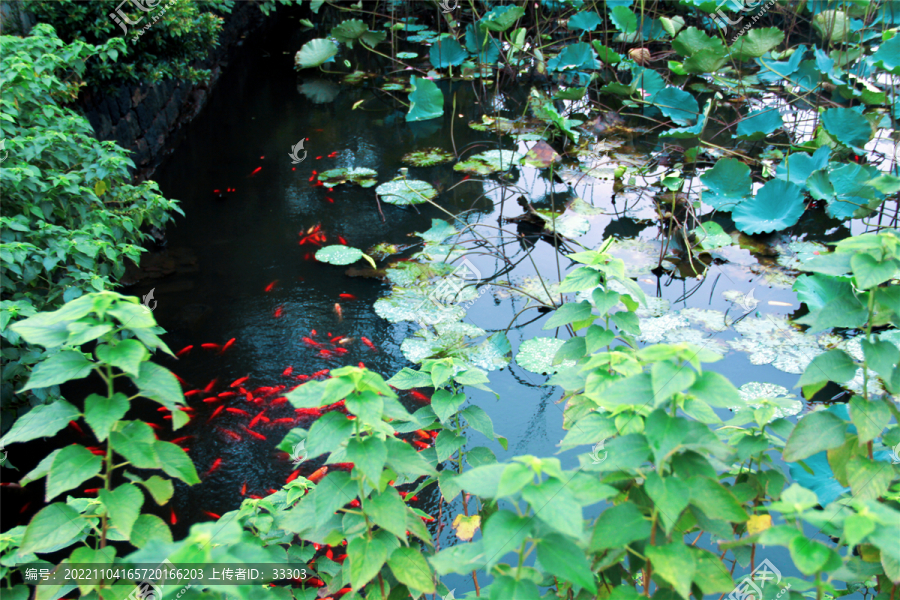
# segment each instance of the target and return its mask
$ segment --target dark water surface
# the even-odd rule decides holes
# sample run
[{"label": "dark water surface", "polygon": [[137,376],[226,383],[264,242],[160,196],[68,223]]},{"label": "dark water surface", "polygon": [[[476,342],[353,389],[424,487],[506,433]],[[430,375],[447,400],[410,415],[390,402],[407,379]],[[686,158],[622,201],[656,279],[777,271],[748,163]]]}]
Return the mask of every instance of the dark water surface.
[{"label": "dark water surface", "polygon": [[[373,302],[390,292],[390,284],[375,278],[346,276],[346,269],[314,261],[315,246],[298,245],[299,233],[319,224],[331,244],[342,236],[350,246],[365,249],[377,243],[411,244],[419,241],[408,234],[429,229],[432,219],[447,215],[428,204],[410,208],[382,205],[383,221],[371,189],[342,184],[331,191],[310,185],[311,173],[343,166],[377,169],[379,184],[398,175],[404,152],[433,145],[452,151],[450,115],[423,123],[406,123],[404,106],[379,101],[384,93],[345,86],[332,102],[317,104],[298,92],[299,81],[291,63],[300,44],[293,38],[294,22],[288,21],[263,39],[252,43],[223,76],[203,113],[187,128],[182,141],[155,176],[165,196],[179,199],[186,216],[169,229],[167,253],[195,266],[167,278],[143,282],[130,291],[142,294],[155,288],[157,321],[169,332],[164,339],[174,351],[193,344],[194,350],[179,361],[161,360],[194,389],[217,379],[212,393],[225,391],[232,381],[249,375],[246,389],[300,383],[281,374],[290,365],[294,376],[361,362],[387,379],[408,364],[400,351],[400,342],[417,328],[410,323],[391,324],[374,313]],[[249,419],[225,412],[206,423],[218,403],[203,404],[204,395],[191,397],[196,414],[189,425],[175,433],[160,434],[161,439],[196,436],[186,445],[201,477],[218,458],[222,465],[199,486],[178,486],[173,502],[178,521],[172,531],[181,538],[191,523],[209,519],[203,511],[221,514],[239,507],[244,482],[249,494],[263,495],[281,486],[294,468],[274,449],[291,427],[255,427],[267,440],[254,439],[241,428]],[[470,431],[471,445],[488,445],[500,459],[523,454],[553,456],[564,433],[559,388],[542,388],[543,378],[513,364],[490,374],[491,387],[500,397],[473,389],[468,397],[490,414],[496,431],[509,439],[509,452]],[[651,276],[638,279],[648,295],[669,298],[674,309],[692,306],[726,311],[732,306],[721,297],[723,289],[756,289],[757,300],[793,303],[783,315],[798,307],[793,291],[766,286],[739,269],[712,266],[703,281]],[[497,227],[499,217],[522,214],[513,191],[502,192],[495,183],[463,180],[451,165],[409,170],[409,176],[444,188],[436,201],[453,214],[474,209],[467,219]],[[592,231],[578,241],[592,248],[608,235],[655,237],[657,226],[640,222],[654,215],[642,209],[624,216],[622,198],[614,206],[612,184],[575,186],[575,194],[610,213],[591,217]],[[516,149],[512,142],[468,128],[467,123],[500,106],[514,115],[523,111],[515,94],[495,100],[496,105],[484,112],[470,83],[440,83],[447,99],[457,94],[453,141],[460,150]],[[529,261],[518,242],[507,236],[505,250],[520,266],[507,278],[534,275],[535,267],[552,280],[572,263],[539,241]],[[738,384],[764,380],[792,388],[798,378],[768,366],[751,366],[746,354],[733,352],[712,367]],[[491,332],[505,330],[524,301],[485,294],[467,311],[467,320]],[[552,184],[533,169],[522,168],[517,184],[528,190],[532,204],[547,208],[570,197],[566,184]],[[518,318],[508,334],[514,353],[522,341],[536,335],[557,335],[540,329],[547,318],[531,309]],[[301,340],[315,330],[320,341],[325,335],[354,337],[345,356],[326,360]],[[470,258],[483,274],[495,272],[503,264],[495,255]],[[436,515],[439,495],[434,485],[417,505]],[[307,159],[295,166],[287,154],[304,137]],[[200,350],[200,343],[222,344],[233,337],[237,341],[223,354]],[[261,408],[232,398],[224,404],[256,414]],[[287,403],[266,413],[272,419],[295,415]],[[449,588],[469,589],[472,582],[451,576],[444,579]],[[565,469],[577,466],[576,451],[559,455]],[[300,473],[310,475],[323,461],[306,462]],[[219,427],[239,433],[241,441],[230,440]],[[377,352],[360,343],[361,335],[371,339]],[[278,281],[271,293],[263,291],[272,281]],[[444,529],[442,547],[450,540]],[[637,148],[657,149],[654,143]]]}]

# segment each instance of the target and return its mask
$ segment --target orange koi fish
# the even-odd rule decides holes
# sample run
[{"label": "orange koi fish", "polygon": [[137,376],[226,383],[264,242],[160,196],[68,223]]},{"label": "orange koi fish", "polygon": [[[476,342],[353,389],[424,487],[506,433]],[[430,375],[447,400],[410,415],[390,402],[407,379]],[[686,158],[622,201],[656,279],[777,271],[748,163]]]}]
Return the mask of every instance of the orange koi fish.
[{"label": "orange koi fish", "polygon": [[322,348],[322,345],[314,341],[309,337],[305,336],[301,338],[303,342],[313,347],[320,348]]},{"label": "orange koi fish", "polygon": [[323,466],[317,470],[312,473],[307,479],[312,482],[318,484],[322,480],[329,470],[327,466]]},{"label": "orange koi fish", "polygon": [[414,446],[420,450],[422,450],[426,449],[430,447],[429,445],[424,443],[417,440],[413,440],[412,443]]},{"label": "orange koi fish", "polygon": [[278,282],[278,280],[274,280],[274,281],[267,285],[263,291],[267,293],[270,292],[274,289]]},{"label": "orange koi fish", "polygon": [[339,303],[335,303],[334,306],[334,311],[337,316],[339,321],[342,321],[342,311],[341,307]]},{"label": "orange koi fish", "polygon": [[238,387],[249,379],[249,376],[245,376],[234,381],[229,387],[232,388]]},{"label": "orange koi fish", "polygon": [[358,298],[352,294],[348,293],[342,293],[338,295],[340,296],[339,297],[343,299],[355,300]]},{"label": "orange koi fish", "polygon": [[430,435],[426,432],[420,429],[413,432],[419,439],[425,442],[430,442],[432,439]]},{"label": "orange koi fish", "polygon": [[248,177],[252,177],[254,176],[262,170],[262,167],[260,166],[253,170],[248,176]]},{"label": "orange koi fish", "polygon": [[372,350],[373,350],[377,351],[377,347],[367,337],[361,336],[360,339],[366,346]]},{"label": "orange koi fish", "polygon": [[299,470],[295,470],[297,471],[293,471],[287,478],[285,483],[289,483],[296,479],[299,475]]},{"label": "orange koi fish", "polygon": [[176,357],[180,357],[187,354],[192,350],[194,346],[192,345],[188,345],[176,353]]},{"label": "orange koi fish", "polygon": [[225,410],[230,413],[249,417],[250,415],[248,412],[238,408],[229,407],[225,409]]}]

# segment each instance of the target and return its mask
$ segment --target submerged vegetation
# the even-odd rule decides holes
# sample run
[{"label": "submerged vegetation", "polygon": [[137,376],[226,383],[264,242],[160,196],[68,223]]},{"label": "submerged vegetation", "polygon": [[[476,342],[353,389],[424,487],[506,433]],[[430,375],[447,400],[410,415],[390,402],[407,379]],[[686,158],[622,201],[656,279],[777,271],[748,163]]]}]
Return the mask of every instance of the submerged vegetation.
[{"label": "submerged vegetation", "polygon": [[[25,40],[4,37],[3,133],[18,163],[4,164],[0,178],[17,214],[3,217],[3,338],[25,350],[6,360],[34,366],[19,392],[48,400],[17,420],[0,441],[3,446],[54,436],[70,423],[91,431],[98,446],[74,444],[51,451],[18,485],[45,480],[47,504],[28,523],[0,534],[0,566],[10,596],[27,597],[24,564],[39,563],[274,563],[309,569],[302,579],[272,577],[237,587],[167,578],[159,598],[383,599],[456,597],[445,579],[464,575],[471,583],[467,596],[496,600],[745,597],[782,599],[855,597],[895,600],[900,584],[900,245],[895,91],[900,73],[899,15],[891,2],[726,3],[562,0],[522,4],[471,2],[450,12],[433,3],[382,2],[358,5],[314,0],[303,24],[316,35],[299,48],[294,65],[370,90],[353,108],[381,99],[394,105],[414,127],[440,118],[451,136],[447,148],[412,148],[397,176],[363,164],[313,174],[313,186],[360,185],[381,211],[442,210],[412,249],[387,242],[365,252],[343,243],[320,247],[314,256],[334,271],[364,260],[393,287],[373,308],[384,320],[412,325],[400,349],[410,364],[387,379],[361,365],[333,369],[259,396],[266,407],[287,403],[308,422],[292,428],[277,447],[303,460],[325,458],[325,466],[213,518],[215,523],[194,524],[180,541],[151,509],[169,503],[175,488],[154,469],[190,485],[201,482],[190,456],[126,413],[144,397],[160,405],[177,431],[193,413],[187,400],[210,390],[186,390],[151,354],[171,354],[153,317],[133,299],[106,290],[125,256],[137,257],[141,223],[164,224],[175,205],[159,197],[153,184],[127,185],[126,160],[115,147],[91,148],[82,119],[36,97],[67,89],[59,79],[35,74],[78,64],[92,54],[115,61],[114,46],[63,45],[45,26]],[[493,393],[491,373],[515,367],[537,378],[563,410],[560,452],[577,449],[578,457],[498,456],[484,442],[510,450],[473,391]],[[789,316],[764,313],[752,291],[726,290],[727,312],[679,304],[719,265],[793,292],[805,308]],[[453,215],[441,203],[444,186],[417,179],[449,159],[456,184],[484,186],[480,201],[521,208],[495,223],[480,222],[475,209]],[[713,367],[730,350],[796,377],[796,390],[761,380],[737,386]],[[132,588],[85,580],[37,587],[36,599],[125,597]],[[76,155],[48,165],[35,137],[55,114],[76,128],[63,137]],[[466,308],[487,292],[514,305],[507,321],[482,328],[466,321]],[[586,245],[593,218],[613,212],[655,235],[628,239],[609,226],[599,244]],[[58,398],[55,385],[96,375],[108,390],[77,401]],[[37,257],[63,236],[32,240],[56,227],[69,230],[74,265],[56,274],[57,254]],[[456,90],[472,85],[485,112],[477,122],[457,123]],[[648,294],[641,285],[651,273],[685,285],[676,302]],[[461,125],[496,135],[496,148],[457,147],[453,131]],[[537,320],[546,333],[523,340],[514,353],[509,333]],[[573,191],[581,185],[606,186],[610,202],[578,198]],[[327,102],[330,86],[309,81],[298,88],[314,102]],[[614,132],[653,140],[652,153],[629,150]],[[431,516],[411,504],[425,492],[437,495],[440,514]],[[522,84],[528,90],[514,111],[503,104],[506,88]],[[383,60],[381,74],[363,71],[367,51]],[[537,273],[521,278],[514,268],[528,261]],[[414,411],[400,401],[401,390],[420,404]],[[98,480],[95,497],[75,489]],[[78,240],[80,226],[95,228],[90,240]],[[799,238],[811,229],[828,232],[817,240]],[[532,189],[521,184],[525,171],[536,174]],[[22,386],[21,368],[3,380]]]}]

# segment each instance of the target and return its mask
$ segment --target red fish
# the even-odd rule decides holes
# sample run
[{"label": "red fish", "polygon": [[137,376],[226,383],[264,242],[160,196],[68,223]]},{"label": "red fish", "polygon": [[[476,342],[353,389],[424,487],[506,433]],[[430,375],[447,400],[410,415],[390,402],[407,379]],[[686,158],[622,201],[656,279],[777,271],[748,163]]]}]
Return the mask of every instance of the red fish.
[{"label": "red fish", "polygon": [[288,401],[287,397],[281,396],[271,401],[270,405],[272,406],[276,406],[284,403]]},{"label": "red fish", "polygon": [[334,311],[337,316],[339,321],[342,321],[342,311],[341,307],[339,303],[335,303],[334,306]]},{"label": "red fish", "polygon": [[235,392],[229,391],[225,391],[220,393],[219,393],[217,397],[221,399],[224,399],[236,396],[238,394]]},{"label": "red fish", "polygon": [[[146,424],[155,430],[161,430],[162,428],[160,425],[155,423],[147,422]],[[171,420],[171,416],[167,415],[162,418],[166,419],[167,417]]]},{"label": "red fish", "polygon": [[354,468],[355,464],[351,462],[347,462],[345,463],[335,463],[330,466],[336,469],[350,472]]},{"label": "red fish", "polygon": [[205,393],[210,393],[217,382],[218,380],[219,379],[215,378],[202,390]]},{"label": "red fish", "polygon": [[207,471],[206,475],[209,475],[220,467],[222,463],[222,459],[220,458],[216,458],[209,470]]},{"label": "red fish", "polygon": [[99,492],[99,488],[89,488],[83,490],[83,493],[90,494],[96,494]]},{"label": "red fish", "polygon": [[236,338],[232,338],[226,342],[223,346],[219,354],[223,353],[234,344]]},{"label": "red fish", "polygon": [[414,446],[420,450],[422,450],[426,449],[430,447],[429,445],[424,443],[417,440],[413,440],[412,443]]},{"label": "red fish", "polygon": [[353,508],[359,508],[360,506],[360,501],[357,499],[353,499],[349,504],[350,507]]},{"label": "red fish", "polygon": [[218,350],[222,347],[220,345],[213,343],[205,343],[200,345],[202,348],[208,350]]},{"label": "red fish", "polygon": [[222,399],[217,396],[214,396],[206,398],[202,401],[205,403],[211,403],[216,402],[221,400]]},{"label": "red fish", "polygon": [[312,473],[307,479],[312,482],[318,484],[324,477],[328,472],[328,466],[323,466],[317,470]]},{"label": "red fish", "polygon": [[329,158],[333,158],[337,156],[338,155],[338,151],[334,151],[328,155]]},{"label": "red fish", "polygon": [[362,336],[361,335],[360,339],[364,344],[372,350],[376,350],[377,352],[377,348],[373,342],[366,337]]},{"label": "red fish", "polygon": [[263,497],[255,494],[249,494],[248,497],[252,499],[259,500]]},{"label": "red fish", "polygon": [[321,349],[318,353],[320,357],[327,359],[331,359],[333,356],[332,352],[326,349]]},{"label": "red fish", "polygon": [[69,421],[68,425],[81,435],[83,438],[85,435],[83,429],[81,428],[79,424],[74,421]]},{"label": "red fish", "polygon": [[221,516],[215,513],[204,510],[202,510],[203,513],[212,518],[217,520],[221,518]]},{"label": "red fish", "polygon": [[264,408],[257,416],[252,419],[248,425],[248,428],[252,428],[263,416],[265,412]]},{"label": "red fish", "polygon": [[365,365],[362,361],[358,363],[359,368],[364,369],[367,367]]},{"label": "red fish", "polygon": [[427,404],[431,402],[431,398],[415,390],[411,390],[410,393],[411,397],[419,402]]},{"label": "red fish", "polygon": [[172,525],[176,525],[177,523],[177,517],[174,511],[174,508],[170,507],[170,524]]},{"label": "red fish", "polygon": [[224,410],[224,406],[219,406],[212,414],[209,418],[207,422],[208,423],[220,413]]},{"label": "red fish", "polygon": [[232,388],[238,387],[249,379],[249,376],[245,376],[234,381],[229,387]]},{"label": "red fish", "polygon": [[183,388],[186,383],[182,378],[175,373],[173,371],[173,375],[178,381],[181,385]]},{"label": "red fish", "polygon": [[346,240],[342,236],[338,236],[338,241],[339,239],[340,244],[344,245],[348,245]]},{"label": "red fish", "polygon": [[241,493],[240,491],[241,496],[245,496],[246,495],[247,487],[247,483],[245,480],[241,488]]},{"label": "red fish", "polygon": [[262,167],[260,166],[253,170],[248,176],[248,177],[252,177],[262,170]]},{"label": "red fish", "polygon": [[238,442],[242,441],[242,437],[237,433],[227,429],[221,428],[217,428],[218,431],[223,434],[230,439]]},{"label": "red fish", "polygon": [[341,355],[345,354],[349,352],[350,351],[345,348],[339,347],[332,349],[332,352],[336,354]]},{"label": "red fish", "polygon": [[203,390],[192,390],[183,393],[184,397],[187,398],[187,397],[195,395],[204,393]]},{"label": "red fish", "polygon": [[339,294],[339,297],[343,299],[356,300],[357,298],[353,294],[347,293],[343,293]]},{"label": "red fish", "polygon": [[292,424],[294,423],[294,419],[290,418],[278,418],[271,422],[272,425],[287,424]]},{"label": "red fish", "polygon": [[419,439],[425,442],[430,442],[432,438],[431,437],[428,433],[422,430],[417,430],[413,432]]},{"label": "red fish", "polygon": [[188,345],[178,352],[176,354],[177,358],[187,354],[192,350],[194,346],[192,345]]},{"label": "red fish", "polygon": [[169,409],[165,407],[159,407],[158,409],[157,407],[157,412],[169,412]]},{"label": "red fish", "polygon": [[323,158],[323,156],[318,156],[314,159],[319,160]]},{"label": "red fish", "polygon": [[308,416],[319,417],[322,415],[322,411],[317,408],[296,408],[295,411],[298,414],[302,416]]},{"label": "red fish", "polygon": [[291,366],[289,366],[283,371],[282,376],[286,377],[291,375],[293,371],[293,367]]},{"label": "red fish", "polygon": [[243,410],[238,408],[229,407],[225,409],[225,410],[230,413],[249,417],[250,415],[249,413]]},{"label": "red fish", "polygon": [[171,440],[171,443],[178,444],[190,439],[192,439],[195,437],[192,435],[187,435],[189,436],[184,436]]},{"label": "red fish", "polygon": [[334,199],[330,197],[326,197],[326,200],[330,203],[334,203]]},{"label": "red fish", "polygon": [[92,454],[96,455],[101,456],[106,454],[106,451],[104,449],[94,446],[89,446],[85,448],[90,451]]},{"label": "red fish", "polygon": [[268,439],[263,435],[252,430],[246,427],[242,427],[246,432],[255,438],[265,441]]},{"label": "red fish", "polygon": [[289,475],[286,480],[286,483],[289,483],[296,479],[299,475],[299,470],[296,470]]},{"label": "red fish", "polygon": [[314,170],[313,169],[312,174],[309,179],[310,182],[314,181],[315,178],[317,174],[317,171]]},{"label": "red fish", "polygon": [[275,309],[274,314],[274,318],[280,318],[283,314],[283,305],[280,305]]},{"label": "red fish", "polygon": [[310,379],[315,379],[319,377],[324,376],[328,374],[330,370],[328,369],[323,369],[314,373],[309,376]]},{"label": "red fish", "polygon": [[303,342],[309,345],[317,348],[321,348],[323,346],[322,345],[316,342],[309,337],[305,336],[301,338]]},{"label": "red fish", "polygon": [[279,280],[275,280],[269,284],[265,287],[264,292],[271,292],[275,287]]}]

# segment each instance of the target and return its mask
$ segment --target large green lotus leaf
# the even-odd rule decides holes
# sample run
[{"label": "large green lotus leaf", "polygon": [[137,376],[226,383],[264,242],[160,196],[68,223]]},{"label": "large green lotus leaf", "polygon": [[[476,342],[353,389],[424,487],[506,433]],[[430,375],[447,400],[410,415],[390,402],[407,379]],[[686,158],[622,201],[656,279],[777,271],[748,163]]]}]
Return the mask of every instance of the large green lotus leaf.
[{"label": "large green lotus leaf", "polygon": [[418,167],[427,167],[452,161],[455,157],[452,153],[440,148],[427,148],[407,153],[400,159],[403,163]]},{"label": "large green lotus leaf", "polygon": [[723,42],[717,38],[712,37],[695,27],[689,27],[680,33],[672,42],[672,48],[679,54],[686,57],[690,57],[704,50],[719,50],[724,56],[725,50]]},{"label": "large green lotus leaf", "polygon": [[356,40],[368,31],[368,26],[362,21],[358,19],[350,19],[352,20],[344,21],[331,30],[331,36],[339,42],[348,44],[352,48],[352,42]]},{"label": "large green lotus leaf", "polygon": [[555,57],[549,60],[546,67],[552,71],[561,71],[567,69],[590,69],[595,68],[595,62],[593,52],[590,45],[586,42],[579,42],[568,45]]},{"label": "large green lotus leaf", "polygon": [[828,254],[830,251],[828,247],[818,242],[800,241],[795,240],[785,244],[777,244],[774,249],[779,255],[777,259],[777,263],[785,268],[804,272],[806,263],[814,259],[818,256]]},{"label": "large green lotus leaf", "polygon": [[827,132],[847,147],[862,149],[869,140],[872,134],[872,129],[867,119],[854,110],[846,108],[832,108],[825,111],[822,116],[822,124]]},{"label": "large green lotus leaf", "polygon": [[623,60],[623,56],[600,43],[600,40],[593,40],[592,44],[598,55],[598,60],[606,64],[617,64]]},{"label": "large green lotus leaf", "polygon": [[627,34],[636,32],[638,28],[638,19],[634,12],[626,6],[618,5],[610,8],[610,20],[620,32]]},{"label": "large green lotus leaf", "polygon": [[497,6],[483,16],[476,24],[480,27],[492,31],[504,31],[510,27],[520,18],[525,14],[525,10],[522,6],[506,5]]},{"label": "large green lotus leaf", "polygon": [[704,249],[709,250],[732,245],[733,241],[730,235],[716,222],[710,221],[704,223],[690,232],[696,237],[697,241]]},{"label": "large green lotus leaf", "polygon": [[326,62],[331,61],[338,52],[338,47],[328,39],[318,38],[310,41],[303,45],[301,49],[295,56],[295,66],[302,68],[316,67]]},{"label": "large green lotus leaf", "polygon": [[[862,213],[871,212],[872,204],[884,196],[867,182],[877,173],[873,168],[851,163],[830,163],[828,168],[815,171],[809,178],[807,184],[811,195],[818,200],[824,200],[827,204],[826,211],[832,218],[845,219],[850,218],[858,211],[857,216],[866,216]],[[870,209],[864,209],[868,204]]]},{"label": "large green lotus leaf", "polygon": [[333,169],[323,172],[318,175],[318,180],[326,186],[333,186],[345,183],[353,183],[359,185],[364,188],[373,187],[377,182],[377,171],[367,168],[356,167],[351,169],[343,168]]},{"label": "large green lotus leaf", "polygon": [[719,160],[713,168],[705,172],[700,178],[709,191],[702,196],[703,202],[716,209],[725,212],[729,212],[736,206],[750,196],[752,192],[750,170],[748,166],[742,162],[732,158],[724,158]]},{"label": "large green lotus leaf", "polygon": [[423,263],[412,261],[396,262],[392,267],[386,270],[386,276],[393,284],[402,287],[413,287],[419,285],[425,284],[432,279],[438,277],[446,276],[454,270],[454,266],[443,262]]},{"label": "large green lotus leaf", "polygon": [[567,23],[567,28],[571,30],[592,31],[603,22],[595,11],[582,11],[570,17]]},{"label": "large green lotus leaf", "polygon": [[653,103],[656,94],[666,86],[665,81],[661,75],[654,70],[633,64],[632,69],[633,78],[631,84],[633,90],[643,97],[645,101]]},{"label": "large green lotus leaf", "polygon": [[695,122],[699,115],[699,106],[693,95],[680,89],[671,86],[663,89],[656,94],[653,101],[654,105],[658,106],[662,112],[676,123],[680,125],[687,125]]},{"label": "large green lotus leaf", "polygon": [[773,108],[766,108],[749,113],[746,117],[739,122],[737,128],[735,137],[742,139],[753,141],[762,139],[783,126],[783,121],[781,116],[777,109]]},{"label": "large green lotus leaf", "polygon": [[406,116],[406,121],[420,121],[432,119],[439,117],[443,115],[443,104],[444,100],[442,92],[432,80],[412,76],[410,82],[414,90],[409,94],[410,106],[409,110]]},{"label": "large green lotus leaf", "polygon": [[685,59],[683,66],[686,73],[715,73],[726,62],[726,54],[724,48],[712,48],[705,49]]},{"label": "large green lotus leaf", "polygon": [[780,44],[783,40],[785,35],[783,31],[774,27],[769,28],[754,28],[738,39],[730,48],[732,56],[737,60],[744,60],[760,57]]},{"label": "large green lotus leaf", "polygon": [[468,57],[466,52],[457,40],[452,37],[449,36],[438,39],[432,46],[429,53],[429,57],[432,65],[436,68],[445,68],[462,64]]},{"label": "large green lotus leaf", "polygon": [[499,57],[500,53],[500,48],[497,42],[490,34],[489,30],[479,27],[474,23],[470,23],[466,28],[466,48],[471,54],[475,55],[475,61],[478,63],[493,65]]},{"label": "large green lotus leaf", "polygon": [[399,179],[384,183],[376,188],[376,193],[380,199],[387,203],[397,205],[405,205],[425,203],[437,196],[437,191],[429,184],[423,181],[403,179]]},{"label": "large green lotus leaf", "polygon": [[852,34],[851,20],[844,11],[830,10],[824,10],[817,14],[813,19],[812,25],[824,39],[830,41],[842,41]]},{"label": "large green lotus leaf", "polygon": [[515,358],[517,364],[528,371],[538,374],[551,374],[557,372],[560,368],[575,366],[575,361],[568,360],[558,365],[552,365],[553,359],[560,347],[564,344],[564,340],[545,337],[535,337],[522,343]]},{"label": "large green lotus leaf", "polygon": [[900,36],[895,34],[891,39],[882,43],[877,51],[872,56],[872,61],[875,65],[888,71],[896,75],[900,75]]},{"label": "large green lotus leaf", "polygon": [[493,150],[470,156],[467,160],[460,162],[454,165],[454,170],[482,175],[508,170],[514,166],[518,165],[523,157],[517,152],[509,150]]},{"label": "large green lotus leaf", "polygon": [[774,179],[765,184],[753,198],[746,200],[733,209],[732,216],[738,228],[745,233],[752,234],[783,230],[796,224],[805,210],[801,187],[782,180]]},{"label": "large green lotus leaf", "polygon": [[831,150],[827,146],[823,146],[811,155],[801,152],[794,153],[787,156],[783,162],[779,164],[776,170],[776,177],[784,180],[789,181],[806,189],[807,185],[807,181],[812,173],[827,166]]}]

